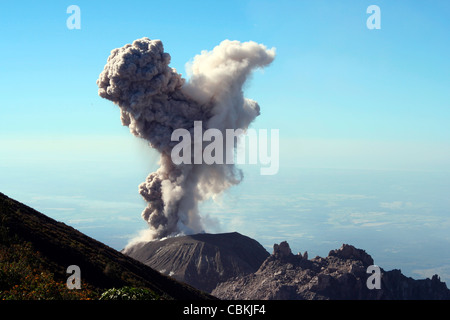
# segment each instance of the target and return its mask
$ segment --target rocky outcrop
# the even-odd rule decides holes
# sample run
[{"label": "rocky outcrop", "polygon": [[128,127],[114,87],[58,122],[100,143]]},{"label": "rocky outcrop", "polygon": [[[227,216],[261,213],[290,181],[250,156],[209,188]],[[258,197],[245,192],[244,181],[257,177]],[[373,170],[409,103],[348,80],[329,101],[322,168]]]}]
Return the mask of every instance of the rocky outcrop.
[{"label": "rocky outcrop", "polygon": [[389,300],[406,299],[450,299],[450,291],[437,275],[431,279],[417,280],[404,276],[399,270],[385,271],[380,267],[380,289],[369,289],[367,285],[367,279],[373,275],[367,272],[368,267],[374,264],[372,257],[363,250],[345,244],[339,249],[330,251],[327,257],[315,257],[309,261],[307,253],[294,255],[286,242],[274,245],[274,252],[262,264],[256,272],[243,277],[238,277],[220,284],[211,293],[221,299],[268,300],[290,300],[359,299]]},{"label": "rocky outcrop", "polygon": [[211,292],[219,282],[224,282],[234,277],[247,275],[256,271],[270,254],[255,240],[234,231],[233,233],[211,234],[206,233],[168,238],[158,241],[153,241],[136,245],[124,251],[125,254],[167,275],[207,292]]}]

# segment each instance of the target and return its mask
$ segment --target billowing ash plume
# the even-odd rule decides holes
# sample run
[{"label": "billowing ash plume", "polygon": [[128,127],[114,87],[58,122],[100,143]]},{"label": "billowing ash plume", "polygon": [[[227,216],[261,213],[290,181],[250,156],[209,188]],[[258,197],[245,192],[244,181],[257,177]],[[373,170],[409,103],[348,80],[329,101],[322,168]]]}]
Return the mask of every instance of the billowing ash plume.
[{"label": "billowing ash plume", "polygon": [[109,100],[119,106],[122,124],[129,127],[131,133],[148,141],[150,145],[161,153],[160,168],[148,176],[145,182],[139,186],[139,191],[148,204],[142,213],[150,228],[153,239],[174,235],[180,233],[194,233],[202,231],[203,227],[198,210],[198,203],[220,193],[229,187],[239,183],[243,173],[232,164],[173,164],[171,157],[171,150],[179,141],[171,141],[172,132],[176,129],[183,128],[194,133],[194,121],[202,121],[202,131],[213,127],[225,133],[225,129],[247,129],[249,125],[259,114],[259,105],[254,101],[243,97],[242,87],[250,73],[256,68],[264,67],[272,62],[275,56],[275,50],[253,42],[224,41],[210,52],[204,51],[193,59],[189,82],[185,81],[177,71],[169,66],[171,56],[165,52],[161,41],[142,38],[120,48],[112,50],[103,71],[97,81],[100,96]]}]

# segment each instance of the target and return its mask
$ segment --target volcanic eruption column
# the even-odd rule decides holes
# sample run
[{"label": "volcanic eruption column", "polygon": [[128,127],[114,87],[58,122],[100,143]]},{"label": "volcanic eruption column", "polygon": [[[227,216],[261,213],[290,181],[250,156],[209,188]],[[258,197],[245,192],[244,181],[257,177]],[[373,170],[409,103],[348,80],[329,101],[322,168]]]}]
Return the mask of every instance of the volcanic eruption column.
[{"label": "volcanic eruption column", "polygon": [[194,134],[194,121],[201,121],[203,131],[213,127],[224,133],[226,129],[247,129],[249,125],[260,113],[259,105],[253,100],[244,98],[242,88],[246,80],[254,69],[263,67],[271,63],[275,56],[275,48],[268,49],[263,45],[253,42],[223,41],[211,51],[203,51],[192,60],[190,80],[186,82],[174,68],[169,67],[171,56],[165,52],[161,41],[142,38],[120,48],[112,50],[106,64],[97,81],[99,95],[119,106],[122,124],[129,127],[132,134],[145,140],[160,153],[160,166],[156,172],[151,173],[139,187],[139,192],[148,204],[141,214],[150,227],[151,238],[156,239],[181,233],[194,233],[202,231],[203,227],[198,208],[198,203],[216,195],[241,181],[243,173],[232,164],[174,164],[171,158],[171,150],[179,142],[170,140],[174,129],[183,128]]}]

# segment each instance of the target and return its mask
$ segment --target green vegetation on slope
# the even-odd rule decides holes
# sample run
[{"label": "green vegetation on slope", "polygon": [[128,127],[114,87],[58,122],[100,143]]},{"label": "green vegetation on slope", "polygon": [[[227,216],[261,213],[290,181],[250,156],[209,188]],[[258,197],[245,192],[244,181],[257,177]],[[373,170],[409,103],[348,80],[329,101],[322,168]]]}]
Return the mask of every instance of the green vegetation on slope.
[{"label": "green vegetation on slope", "polygon": [[98,291],[85,284],[80,290],[69,290],[65,282],[55,280],[54,275],[45,268],[45,260],[39,252],[34,251],[31,243],[27,242],[20,242],[12,243],[6,236],[6,228],[0,228],[0,232],[2,240],[0,244],[0,300],[86,300],[97,299],[99,295]]}]

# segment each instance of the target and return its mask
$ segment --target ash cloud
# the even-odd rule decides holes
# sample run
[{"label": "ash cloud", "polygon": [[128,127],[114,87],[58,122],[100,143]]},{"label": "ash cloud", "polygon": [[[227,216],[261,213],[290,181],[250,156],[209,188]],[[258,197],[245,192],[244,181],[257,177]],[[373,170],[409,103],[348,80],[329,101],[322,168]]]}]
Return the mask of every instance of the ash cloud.
[{"label": "ash cloud", "polygon": [[231,186],[238,184],[243,178],[242,172],[232,164],[174,164],[171,159],[171,150],[179,142],[171,140],[172,131],[182,128],[188,130],[193,134],[194,121],[202,121],[203,131],[211,128],[220,129],[223,133],[227,129],[247,129],[250,124],[260,113],[260,108],[257,102],[243,97],[243,86],[253,70],[269,65],[275,57],[275,48],[268,49],[263,45],[253,42],[223,41],[211,51],[204,51],[199,55],[195,56],[190,66],[191,77],[187,82],[175,69],[170,67],[171,56],[165,52],[161,41],[142,38],[120,48],[112,50],[106,64],[97,81],[99,95],[119,106],[122,124],[129,127],[132,134],[145,140],[160,153],[160,168],[155,172],[151,173],[139,187],[139,192],[148,204],[141,214],[149,226],[148,240],[181,234],[197,233],[203,231],[203,225],[198,208],[199,202],[219,194]]}]

